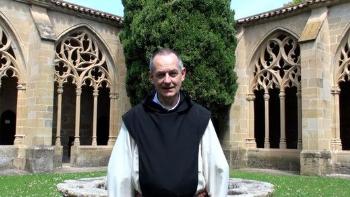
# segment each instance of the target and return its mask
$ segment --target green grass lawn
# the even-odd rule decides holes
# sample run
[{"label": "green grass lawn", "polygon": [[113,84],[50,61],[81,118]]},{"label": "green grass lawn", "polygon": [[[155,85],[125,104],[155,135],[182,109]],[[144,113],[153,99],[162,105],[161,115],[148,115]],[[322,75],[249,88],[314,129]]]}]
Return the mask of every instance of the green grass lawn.
[{"label": "green grass lawn", "polygon": [[56,185],[68,179],[75,179],[93,177],[105,176],[107,172],[91,172],[89,173],[43,173],[27,175],[17,176],[0,176],[0,197],[57,197],[62,195],[56,190]]},{"label": "green grass lawn", "polygon": [[263,181],[271,183],[275,186],[275,191],[273,194],[274,197],[276,196],[311,197],[350,197],[350,180],[346,179],[325,177],[310,176],[288,175],[275,175],[263,173],[251,172],[247,172],[236,170],[232,170],[231,177]]},{"label": "green grass lawn", "polygon": [[[310,176],[300,176],[294,175],[290,176],[286,175],[276,175],[254,172],[246,172],[237,170],[233,170],[230,177],[240,178],[270,182],[275,185],[275,191],[273,196],[291,196],[295,197],[299,196],[312,197],[335,197],[350,196],[350,180],[337,178],[320,177]],[[0,176],[0,197],[49,197],[60,196],[56,189],[56,185],[68,179],[75,179],[91,177],[105,176],[107,172],[92,172],[88,173],[45,173],[17,176]]]}]

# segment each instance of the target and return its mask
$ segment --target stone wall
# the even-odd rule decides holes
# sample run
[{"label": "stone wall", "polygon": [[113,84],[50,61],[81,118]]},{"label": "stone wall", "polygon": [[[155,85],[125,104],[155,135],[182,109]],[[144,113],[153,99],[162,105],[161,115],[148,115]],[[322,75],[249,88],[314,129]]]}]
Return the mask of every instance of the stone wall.
[{"label": "stone wall", "polygon": [[[105,17],[100,17],[57,6],[50,1],[2,0],[0,4],[0,27],[4,31],[11,41],[11,46],[16,58],[16,68],[19,74],[15,76],[17,84],[13,91],[17,93],[17,102],[14,96],[11,100],[16,102],[16,138],[13,146],[6,146],[0,145],[0,150],[12,149],[2,157],[2,166],[14,167],[34,172],[43,171],[50,171],[61,166],[63,150],[59,143],[55,146],[57,117],[53,117],[57,110],[55,98],[57,94],[54,81],[56,46],[59,40],[69,33],[78,30],[86,32],[94,38],[101,52],[106,55],[108,68],[112,76],[111,89],[113,102],[110,103],[111,110],[107,112],[112,118],[108,144],[110,148],[96,146],[79,157],[88,160],[102,151],[104,155],[109,155],[114,144],[121,121],[120,117],[130,106],[125,89],[125,81],[126,71],[122,47],[118,36],[121,26],[119,22],[111,20]],[[95,165],[106,165],[106,156],[102,158],[96,158]],[[79,162],[80,166],[90,166],[90,162],[83,163]],[[6,105],[2,105],[0,110],[6,110]],[[87,136],[83,133],[82,137]]]},{"label": "stone wall", "polygon": [[[238,75],[238,88],[234,103],[231,108],[230,117],[230,128],[224,141],[224,147],[233,167],[248,166],[264,168],[271,168],[288,169],[292,166],[291,170],[300,170],[301,174],[314,174],[321,175],[340,172],[349,173],[350,165],[346,158],[347,151],[342,150],[339,133],[339,100],[337,90],[338,83],[335,79],[341,49],[348,40],[350,23],[349,13],[350,1],[331,1],[327,3],[321,3],[291,14],[286,14],[268,19],[262,19],[249,23],[238,24],[238,42],[236,52],[236,65],[235,69]],[[284,32],[296,38],[300,47],[301,79],[301,126],[302,146],[295,150],[291,157],[281,152],[290,150],[280,149],[276,152],[267,148],[257,150],[254,137],[254,105],[249,105],[249,100],[254,100],[254,91],[251,87],[254,74],[254,68],[256,60],[260,55],[259,51],[269,37],[276,32]],[[239,160],[245,162],[238,162],[231,157],[237,156],[236,152],[241,152],[246,149],[248,154],[240,154]],[[290,162],[272,164],[280,159],[285,160],[290,160]],[[229,155],[228,151],[234,153]]]}]

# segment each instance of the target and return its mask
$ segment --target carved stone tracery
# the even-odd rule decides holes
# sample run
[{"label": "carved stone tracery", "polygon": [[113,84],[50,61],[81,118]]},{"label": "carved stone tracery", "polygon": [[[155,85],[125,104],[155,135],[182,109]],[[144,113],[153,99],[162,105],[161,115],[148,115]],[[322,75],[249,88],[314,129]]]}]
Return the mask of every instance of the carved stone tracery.
[{"label": "carved stone tracery", "polygon": [[267,41],[264,48],[261,52],[259,57],[255,64],[255,67],[253,87],[254,90],[264,89],[265,92],[268,92],[268,89],[272,89],[277,88],[283,90],[287,87],[295,87],[300,88],[300,50],[296,39],[284,34],[280,34]]},{"label": "carved stone tracery", "polygon": [[350,36],[348,36],[348,39],[344,46],[341,50],[340,53],[340,57],[338,63],[338,68],[336,74],[336,84],[338,84],[341,82],[345,82],[349,80],[350,80]]},{"label": "carved stone tracery", "polygon": [[349,82],[350,80],[350,36],[348,33],[347,38],[347,39],[340,50],[340,53],[338,58],[336,70],[334,78],[334,85],[331,92],[333,96],[334,100],[334,106],[333,111],[334,117],[333,122],[334,120],[334,127],[333,138],[331,141],[331,146],[334,151],[337,151],[342,150],[344,145],[341,138],[341,132],[346,133],[347,133],[347,128],[344,128],[344,123],[341,123],[341,118],[344,119],[343,114],[341,114],[341,107],[340,101],[342,90],[340,86],[341,82]]},{"label": "carved stone tracery", "polygon": [[[279,33],[265,42],[255,63],[255,70],[251,88],[251,94],[255,90],[264,90],[264,102],[265,110],[264,117],[265,131],[264,148],[270,148],[269,135],[270,126],[269,128],[269,101],[270,97],[269,92],[270,89],[279,89],[280,91],[279,95],[280,105],[280,137],[279,148],[286,148],[286,139],[285,106],[285,100],[286,98],[285,89],[289,87],[297,87],[297,94],[298,104],[301,100],[300,93],[301,89],[301,85],[300,48],[296,39],[284,33]],[[298,121],[301,121],[301,116],[298,112]],[[298,134],[298,140],[301,140],[301,134]],[[300,103],[297,110],[301,112]],[[251,122],[250,128],[254,128]],[[301,129],[298,125],[298,130],[302,130]],[[253,114],[252,109],[250,113]],[[250,131],[251,134],[254,131]]]},{"label": "carved stone tracery", "polygon": [[93,115],[93,128],[92,145],[97,145],[96,141],[97,115],[98,90],[102,87],[110,88],[112,81],[108,70],[106,56],[99,48],[96,42],[89,33],[82,31],[76,31],[67,36],[58,43],[56,47],[55,70],[55,80],[58,84],[58,98],[56,144],[56,145],[60,145],[61,113],[62,103],[61,105],[62,100],[63,84],[70,82],[76,85],[76,99],[75,122],[75,128],[74,145],[80,146],[80,111],[81,107],[80,104],[82,88],[84,86],[91,86],[93,89],[94,104]]},{"label": "carved stone tracery", "polygon": [[71,34],[65,39],[58,44],[56,48],[55,71],[55,80],[60,84],[66,83],[70,77],[73,84],[75,84],[77,88],[80,88],[84,85],[88,85],[94,87],[94,89],[104,86],[109,87],[111,83],[111,79],[107,68],[106,61],[106,56],[102,53],[98,47],[97,43],[93,40],[89,34],[84,32],[77,32]]},{"label": "carved stone tracery", "polygon": [[18,78],[19,73],[18,66],[16,61],[16,57],[12,48],[11,42],[10,38],[6,35],[5,31],[0,27],[0,88],[1,86],[1,79],[4,77],[16,77]]}]

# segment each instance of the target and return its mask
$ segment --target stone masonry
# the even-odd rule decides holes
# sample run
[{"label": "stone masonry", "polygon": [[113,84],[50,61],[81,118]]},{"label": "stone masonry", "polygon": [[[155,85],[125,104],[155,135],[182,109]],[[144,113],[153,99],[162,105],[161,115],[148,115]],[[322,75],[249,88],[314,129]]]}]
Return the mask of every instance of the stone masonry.
[{"label": "stone masonry", "polygon": [[[237,34],[238,42],[236,52],[236,69],[239,87],[230,114],[229,130],[224,139],[225,152],[230,161],[231,167],[247,167],[270,168],[297,171],[306,175],[322,175],[334,173],[349,173],[350,165],[349,161],[350,153],[347,144],[348,129],[345,125],[349,117],[344,110],[348,102],[346,95],[349,77],[348,69],[349,63],[347,59],[349,54],[350,24],[350,1],[324,0],[308,0],[300,4],[279,9],[238,20],[237,25],[238,30]],[[295,103],[291,105],[286,103],[291,100]],[[293,94],[289,94],[287,91],[293,90]],[[297,40],[296,45],[292,40]],[[289,78],[284,77],[289,74]]]},{"label": "stone masonry", "polygon": [[[122,26],[122,18],[120,17],[56,0],[0,0],[1,62],[2,69],[0,74],[2,91],[7,91],[6,94],[1,93],[0,97],[1,123],[0,139],[2,139],[0,146],[0,160],[0,169],[6,169],[15,168],[32,172],[51,171],[55,168],[60,167],[64,158],[74,166],[101,166],[106,165],[120,125],[120,117],[130,106],[126,94],[124,81],[126,71],[122,46],[117,36]],[[83,68],[94,77],[89,79],[101,79],[101,82],[87,79],[88,76],[79,71]],[[76,98],[79,91],[81,91],[81,105]],[[58,104],[58,98],[61,93],[62,105]],[[77,117],[80,118],[80,124],[74,124]],[[11,114],[15,114],[15,120],[11,119]],[[57,133],[58,122],[60,122],[60,129]],[[94,73],[104,71],[100,76]],[[101,138],[101,130],[105,131]],[[9,136],[6,132],[13,132]],[[72,144],[77,140],[81,142]],[[14,126],[10,126],[14,120]],[[72,94],[72,98],[67,97]]]}]

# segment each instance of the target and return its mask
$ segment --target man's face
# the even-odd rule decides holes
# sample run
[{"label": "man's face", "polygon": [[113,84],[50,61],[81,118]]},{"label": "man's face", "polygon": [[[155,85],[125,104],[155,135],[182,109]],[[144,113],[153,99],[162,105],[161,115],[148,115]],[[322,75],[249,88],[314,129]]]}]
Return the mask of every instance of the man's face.
[{"label": "man's face", "polygon": [[184,67],[181,71],[178,65],[179,65],[179,60],[175,54],[168,54],[164,55],[156,55],[153,60],[154,67],[150,72],[150,79],[154,86],[158,94],[158,96],[161,102],[166,102],[163,104],[172,105],[177,101],[177,97],[181,87],[182,82],[185,78],[186,71]]}]

